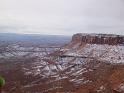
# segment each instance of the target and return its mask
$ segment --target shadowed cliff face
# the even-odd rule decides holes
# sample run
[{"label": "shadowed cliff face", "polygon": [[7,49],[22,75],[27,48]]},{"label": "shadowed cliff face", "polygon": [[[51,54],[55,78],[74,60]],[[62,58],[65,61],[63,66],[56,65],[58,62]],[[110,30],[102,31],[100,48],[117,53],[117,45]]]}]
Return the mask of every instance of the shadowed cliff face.
[{"label": "shadowed cliff face", "polygon": [[72,41],[74,43],[79,43],[83,44],[81,43],[95,44],[104,44],[113,45],[117,45],[124,44],[124,36],[111,34],[83,34],[79,33],[74,35],[73,34]]}]

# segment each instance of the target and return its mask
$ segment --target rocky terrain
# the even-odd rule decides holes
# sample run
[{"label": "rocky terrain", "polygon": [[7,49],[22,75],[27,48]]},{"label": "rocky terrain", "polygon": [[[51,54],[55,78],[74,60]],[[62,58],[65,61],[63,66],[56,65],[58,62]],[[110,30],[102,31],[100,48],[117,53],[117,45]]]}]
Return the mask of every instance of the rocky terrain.
[{"label": "rocky terrain", "polygon": [[124,93],[124,36],[119,35],[107,34],[85,34],[79,33],[74,35],[73,36],[71,42],[65,45],[60,47],[56,46],[42,47],[44,46],[29,46],[31,47],[22,46],[18,44],[11,45],[0,49],[2,50],[0,51],[4,50],[4,52],[1,52],[0,61],[0,73],[5,77],[7,82],[4,88],[3,89],[5,93]]},{"label": "rocky terrain", "polygon": [[104,44],[113,45],[124,44],[124,36],[120,35],[108,34],[89,34],[83,33],[80,33],[73,35],[72,40],[72,42],[77,42],[75,43],[80,42],[82,45],[82,43],[95,44]]},{"label": "rocky terrain", "polygon": [[[82,78],[87,78],[90,82],[84,83],[86,84],[81,85],[79,89],[77,89],[76,93],[124,93],[124,85],[123,81],[124,75],[123,71],[124,71],[124,49],[124,36],[116,35],[111,35],[113,34],[108,35],[104,34],[84,34],[78,33],[80,34],[75,34],[72,38],[72,42],[65,47],[69,50],[65,52],[64,55],[71,56],[75,56],[79,58],[81,57],[84,58],[85,56],[86,60],[84,62],[87,69],[89,69],[87,72],[82,74]],[[71,49],[68,48],[71,47]],[[86,73],[86,77],[85,75]]]}]

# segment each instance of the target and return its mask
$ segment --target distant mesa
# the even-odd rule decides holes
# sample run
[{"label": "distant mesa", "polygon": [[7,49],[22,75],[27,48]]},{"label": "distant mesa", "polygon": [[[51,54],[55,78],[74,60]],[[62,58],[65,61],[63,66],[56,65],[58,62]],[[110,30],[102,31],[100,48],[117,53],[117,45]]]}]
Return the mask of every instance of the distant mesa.
[{"label": "distant mesa", "polygon": [[76,33],[78,34],[74,34],[72,37],[72,41],[70,42],[75,43],[79,43],[84,44],[82,43],[95,44],[101,44],[116,45],[120,45],[120,44],[124,45],[124,36],[122,35],[107,34],[94,34],[80,33]]}]

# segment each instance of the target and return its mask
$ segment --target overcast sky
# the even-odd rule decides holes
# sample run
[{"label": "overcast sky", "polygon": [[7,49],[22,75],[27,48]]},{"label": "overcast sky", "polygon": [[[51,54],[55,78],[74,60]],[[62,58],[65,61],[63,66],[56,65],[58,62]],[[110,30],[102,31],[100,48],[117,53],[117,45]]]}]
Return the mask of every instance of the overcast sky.
[{"label": "overcast sky", "polygon": [[0,0],[0,32],[25,33],[31,33],[50,34],[71,35],[75,33],[106,33],[119,34],[123,34],[124,36],[124,0]]}]

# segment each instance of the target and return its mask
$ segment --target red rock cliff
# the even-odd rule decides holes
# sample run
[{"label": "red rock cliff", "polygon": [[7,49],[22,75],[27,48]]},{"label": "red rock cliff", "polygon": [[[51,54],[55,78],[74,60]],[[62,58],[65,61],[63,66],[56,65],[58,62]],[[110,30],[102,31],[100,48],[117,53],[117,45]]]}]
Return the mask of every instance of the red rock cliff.
[{"label": "red rock cliff", "polygon": [[82,43],[97,44],[106,44],[113,45],[124,44],[124,36],[120,35],[108,34],[91,34],[81,33],[77,33],[79,34],[74,34],[72,38],[72,42],[75,43],[81,43],[82,45]]}]

